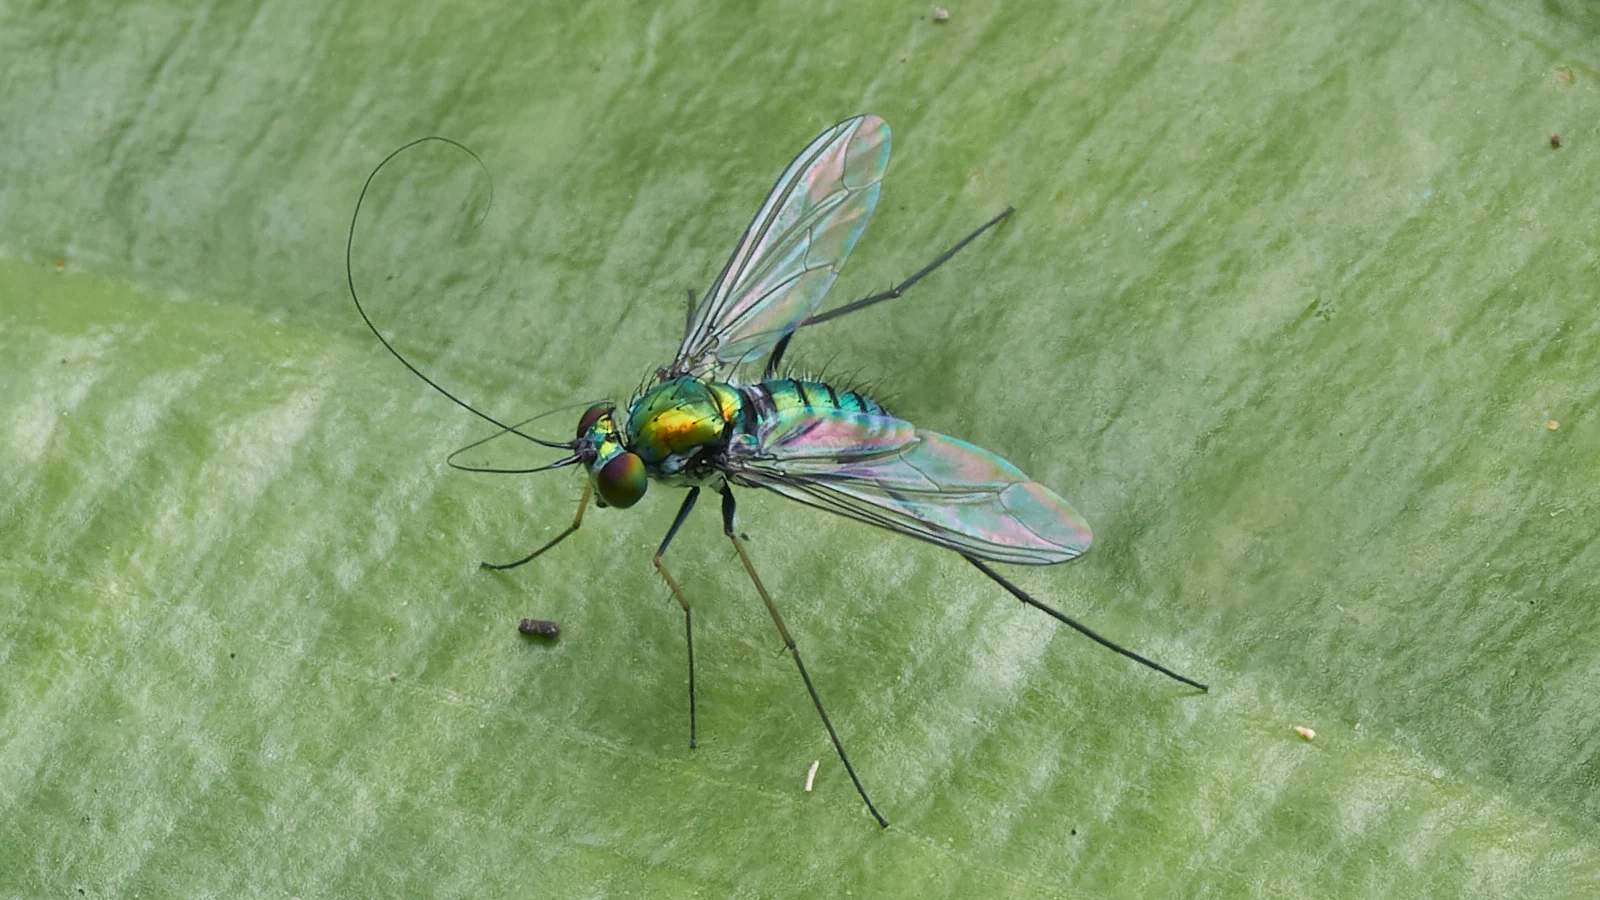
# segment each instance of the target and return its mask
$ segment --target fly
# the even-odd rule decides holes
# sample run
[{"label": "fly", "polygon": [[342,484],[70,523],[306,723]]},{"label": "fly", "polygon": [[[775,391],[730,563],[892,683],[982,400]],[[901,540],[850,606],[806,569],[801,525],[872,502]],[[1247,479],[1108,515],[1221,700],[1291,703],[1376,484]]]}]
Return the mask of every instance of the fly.
[{"label": "fly", "polygon": [[[588,506],[627,508],[639,503],[651,481],[688,491],[652,562],[684,613],[688,668],[690,747],[696,746],[692,605],[662,560],[704,489],[719,493],[724,530],[780,634],[849,777],[878,824],[888,827],[854,769],[797,648],[736,527],[735,488],[762,488],[792,500],[950,549],[1021,602],[1043,612],[1117,653],[1203,692],[1205,686],[1111,641],[1025,593],[988,564],[1050,565],[1074,559],[1087,550],[1093,537],[1088,523],[1067,501],[998,456],[967,442],[916,427],[861,393],[825,381],[778,377],[778,367],[794,332],[899,296],[1013,211],[1009,207],[896,287],[823,313],[817,311],[877,204],[890,149],[889,127],[877,116],[858,116],[837,124],[814,139],[786,168],[700,303],[690,293],[686,332],[673,360],[656,371],[653,384],[624,408],[609,402],[592,405],[580,416],[573,440],[558,442],[533,437],[468,405],[418,371],[382,336],[359,303],[349,266],[356,217],[372,179],[394,156],[423,141],[438,140],[475,154],[450,139],[427,137],[396,150],[372,171],[358,199],[347,246],[347,277],[358,312],[382,344],[412,372],[459,405],[502,430],[569,455],[533,469],[483,469],[451,464],[470,471],[531,472],[581,465],[588,475],[576,515],[566,530],[517,561],[483,566],[500,571],[527,564],[578,531]],[[744,368],[763,363],[760,379],[741,378]]]}]

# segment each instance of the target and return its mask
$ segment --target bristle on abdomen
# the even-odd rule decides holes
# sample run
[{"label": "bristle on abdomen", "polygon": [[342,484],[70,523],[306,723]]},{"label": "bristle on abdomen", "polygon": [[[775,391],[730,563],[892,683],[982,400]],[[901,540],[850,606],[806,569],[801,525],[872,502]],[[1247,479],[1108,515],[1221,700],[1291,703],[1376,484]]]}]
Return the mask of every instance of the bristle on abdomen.
[{"label": "bristle on abdomen", "polygon": [[885,414],[884,406],[854,390],[838,388],[823,382],[787,378],[763,382],[753,387],[763,388],[775,413],[797,408],[824,409],[836,409],[861,412],[877,415]]}]

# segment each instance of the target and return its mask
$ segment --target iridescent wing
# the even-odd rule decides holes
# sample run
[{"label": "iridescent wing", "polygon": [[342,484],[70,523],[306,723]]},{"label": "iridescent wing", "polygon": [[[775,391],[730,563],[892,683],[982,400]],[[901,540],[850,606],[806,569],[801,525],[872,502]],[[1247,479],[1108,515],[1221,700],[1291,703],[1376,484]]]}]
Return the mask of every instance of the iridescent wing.
[{"label": "iridescent wing", "polygon": [[729,445],[726,473],[734,483],[765,488],[805,504],[915,537],[976,558],[1008,563],[1044,565],[1071,560],[1087,550],[1093,538],[1086,520],[1065,500],[1003,459],[964,441],[920,429],[895,417],[840,410],[795,410],[774,416],[754,434],[737,438]]},{"label": "iridescent wing", "polygon": [[877,116],[860,116],[840,123],[816,138],[791,162],[746,230],[740,244],[694,313],[668,376],[714,377],[721,371],[762,358],[785,336],[817,310],[845,260],[870,221],[891,150],[888,126]]}]

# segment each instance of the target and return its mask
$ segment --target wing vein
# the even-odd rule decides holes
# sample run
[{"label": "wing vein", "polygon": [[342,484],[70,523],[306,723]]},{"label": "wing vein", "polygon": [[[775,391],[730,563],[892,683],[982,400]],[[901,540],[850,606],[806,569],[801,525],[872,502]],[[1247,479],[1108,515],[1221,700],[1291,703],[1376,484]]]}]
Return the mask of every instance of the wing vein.
[{"label": "wing vein", "polygon": [[753,218],[691,320],[673,363],[666,371],[672,376],[717,377],[722,371],[759,358],[820,307],[821,301],[871,218],[888,158],[889,131],[880,118],[862,115],[838,124],[819,136],[791,161]]}]

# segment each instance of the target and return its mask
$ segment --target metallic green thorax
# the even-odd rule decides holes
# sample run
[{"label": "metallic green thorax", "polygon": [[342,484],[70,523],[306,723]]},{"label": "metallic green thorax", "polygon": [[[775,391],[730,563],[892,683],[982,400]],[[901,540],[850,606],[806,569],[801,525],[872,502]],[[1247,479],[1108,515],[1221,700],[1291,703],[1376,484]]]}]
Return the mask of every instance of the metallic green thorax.
[{"label": "metallic green thorax", "polygon": [[642,459],[650,476],[673,483],[698,483],[706,479],[694,463],[706,461],[736,435],[755,433],[762,422],[795,409],[842,410],[884,414],[884,407],[856,392],[813,381],[781,379],[740,386],[686,376],[665,381],[640,396],[630,407],[622,443]]},{"label": "metallic green thorax", "polygon": [[[701,449],[718,443],[726,431],[729,422],[737,417],[742,404],[738,389],[728,384],[686,376],[669,380],[652,388],[633,402],[628,413],[625,440],[630,450],[639,455],[653,474],[673,474],[677,469],[671,467],[672,459],[690,455]],[[670,471],[659,471],[665,465]]]}]

